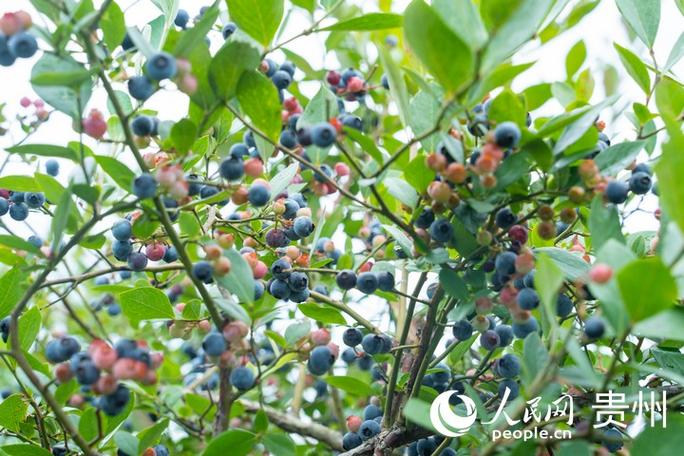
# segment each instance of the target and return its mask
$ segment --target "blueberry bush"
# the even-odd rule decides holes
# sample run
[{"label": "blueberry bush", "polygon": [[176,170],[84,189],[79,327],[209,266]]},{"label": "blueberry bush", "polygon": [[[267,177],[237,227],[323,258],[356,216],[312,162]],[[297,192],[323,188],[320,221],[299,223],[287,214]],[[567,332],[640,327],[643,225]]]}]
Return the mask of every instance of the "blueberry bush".
[{"label": "blueberry bush", "polygon": [[[659,0],[615,0],[630,39],[614,44],[612,59],[623,67],[593,67],[581,40],[566,54],[566,79],[513,88],[534,61],[520,63],[519,49],[544,47],[574,27],[599,4],[599,0],[431,0],[359,2],[348,0],[221,0],[190,3],[180,10],[178,0],[140,0],[157,13],[147,24],[127,11],[138,2],[103,0],[31,0],[26,12],[5,1],[0,19],[0,80],[28,64],[33,95],[24,97],[4,84],[5,103],[20,106],[20,114],[0,117],[4,150],[0,176],[0,387],[0,455],[323,455],[502,455],[679,454],[684,443],[681,412],[684,398],[684,185],[684,87],[674,70],[684,53],[684,37],[663,57],[653,52],[663,6]],[[464,414],[463,395],[476,405],[478,419],[461,437],[442,436],[430,419],[430,403],[447,390],[455,414]],[[621,419],[608,423],[593,405],[599,394],[611,391],[628,403],[654,392],[665,407],[643,411],[623,406]],[[521,420],[535,407],[543,411],[563,395],[572,399],[574,419],[542,413],[538,421]],[[505,438],[495,430],[568,430],[568,438]],[[620,84],[633,84],[641,93],[633,99],[619,92]],[[162,101],[182,107],[183,116],[169,117]],[[626,119],[632,128],[617,132],[617,119]],[[638,215],[651,230],[630,222]],[[303,50],[303,39],[320,44]]]}]

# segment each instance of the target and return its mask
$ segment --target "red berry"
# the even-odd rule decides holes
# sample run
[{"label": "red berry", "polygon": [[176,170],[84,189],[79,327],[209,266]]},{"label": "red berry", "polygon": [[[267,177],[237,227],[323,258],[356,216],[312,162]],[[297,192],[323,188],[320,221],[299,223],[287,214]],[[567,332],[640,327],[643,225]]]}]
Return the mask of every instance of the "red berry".
[{"label": "red berry", "polygon": [[355,76],[348,79],[347,84],[347,91],[353,93],[355,93],[360,92],[364,90],[365,82],[361,79]]},{"label": "red berry", "polygon": [[327,73],[326,79],[327,81],[330,85],[336,86],[338,85],[341,79],[341,75],[337,72],[332,70]]},{"label": "red berry", "polygon": [[613,274],[613,269],[608,265],[602,263],[598,263],[593,266],[589,272],[589,276],[592,281],[601,284],[607,283],[611,278]]},{"label": "red berry", "polygon": [[163,258],[166,251],[166,247],[160,243],[147,244],[145,253],[147,257],[150,261],[159,261]]}]

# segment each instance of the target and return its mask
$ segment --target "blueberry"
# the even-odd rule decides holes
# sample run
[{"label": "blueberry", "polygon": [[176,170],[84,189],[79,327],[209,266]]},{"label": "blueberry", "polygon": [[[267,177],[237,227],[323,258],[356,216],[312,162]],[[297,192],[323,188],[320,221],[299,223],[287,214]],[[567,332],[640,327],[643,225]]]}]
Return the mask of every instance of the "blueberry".
[{"label": "blueberry", "polygon": [[171,54],[164,52],[160,52],[150,57],[146,64],[146,71],[150,78],[159,81],[165,79],[171,78],[175,75],[177,70],[175,58]]},{"label": "blueberry", "polygon": [[438,371],[431,374],[436,384],[446,384],[450,382],[451,378],[451,372],[449,368],[444,364],[440,363],[436,367],[435,369],[439,369]]},{"label": "blueberry", "polygon": [[363,122],[361,118],[357,116],[351,115],[343,115],[342,118],[342,124],[346,127],[354,129],[360,131],[363,129]]},{"label": "blueberry", "polygon": [[236,24],[232,22],[228,22],[227,24],[223,26],[222,31],[222,35],[225,40],[226,40],[237,30],[237,26]]},{"label": "blueberry", "polygon": [[273,74],[271,78],[274,85],[280,90],[286,89],[291,84],[292,80],[292,76],[287,72],[282,70],[278,70]]},{"label": "blueberry", "polygon": [[429,233],[432,239],[438,242],[443,243],[449,242],[453,234],[453,227],[450,222],[446,219],[437,219],[431,224],[429,229]]},{"label": "blueberry", "polygon": [[39,237],[35,235],[32,235],[27,238],[27,242],[28,242],[37,248],[41,247],[43,243],[43,240]]},{"label": "blueberry", "polygon": [[242,143],[237,143],[233,145],[232,145],[229,151],[229,155],[234,158],[239,158],[241,159],[246,156],[249,156],[249,148],[246,144]]},{"label": "blueberry", "polygon": [[502,208],[496,213],[495,220],[496,225],[500,228],[505,229],[509,228],[515,224],[517,218],[513,212],[508,208]]},{"label": "blueberry", "polygon": [[367,440],[373,437],[379,433],[381,429],[380,425],[374,420],[365,420],[361,425],[359,429],[359,434],[363,440]]},{"label": "blueberry", "polygon": [[127,262],[130,269],[134,271],[140,271],[144,270],[147,265],[148,261],[147,257],[144,253],[140,252],[132,252],[128,257]]},{"label": "blueberry", "polygon": [[296,272],[292,272],[288,280],[288,284],[292,292],[296,292],[301,291],[308,288],[308,278],[306,274],[302,272],[294,271]]},{"label": "blueberry", "polygon": [[363,336],[362,332],[356,328],[349,328],[344,331],[343,336],[343,341],[346,345],[350,347],[354,347],[361,343]]},{"label": "blueberry", "polygon": [[190,16],[188,12],[186,10],[182,9],[178,9],[174,22],[175,25],[181,28],[185,28],[188,22],[189,22]]},{"label": "blueberry", "polygon": [[177,250],[174,246],[170,246],[165,250],[164,254],[163,258],[162,258],[164,262],[169,263],[175,262],[178,258],[178,254]]},{"label": "blueberry", "polygon": [[294,63],[290,61],[285,61],[280,66],[279,70],[287,72],[291,77],[294,77],[295,67]]},{"label": "blueberry", "polygon": [[281,132],[279,141],[282,146],[288,149],[294,149],[297,145],[297,139],[295,134],[289,129],[286,129]]},{"label": "blueberry", "polygon": [[494,331],[498,334],[500,341],[498,346],[504,347],[508,346],[512,341],[514,337],[511,325],[499,325],[494,328]]},{"label": "blueberry", "polygon": [[332,353],[327,346],[317,346],[311,351],[307,365],[310,372],[314,375],[323,375],[330,369],[334,361]]},{"label": "blueberry", "polygon": [[131,123],[132,130],[135,135],[143,137],[151,135],[154,129],[154,121],[152,117],[144,115],[139,115],[134,118]]},{"label": "blueberry", "polygon": [[114,238],[120,241],[125,241],[131,238],[132,234],[132,226],[129,220],[123,219],[113,225],[111,230]]},{"label": "blueberry", "polygon": [[221,333],[216,332],[212,332],[206,335],[202,343],[202,347],[205,353],[210,356],[219,356],[227,350],[226,341]]},{"label": "blueberry", "polygon": [[473,328],[470,322],[464,319],[456,322],[452,328],[453,335],[457,340],[462,341],[469,339],[473,333]]},{"label": "blueberry", "polygon": [[210,185],[202,185],[199,190],[199,194],[201,199],[206,199],[211,197],[219,193],[219,189],[217,187]]},{"label": "blueberry", "polygon": [[573,303],[571,299],[565,294],[562,293],[558,295],[556,305],[556,312],[557,316],[563,318],[570,314],[573,308]]},{"label": "blueberry", "polygon": [[341,357],[343,361],[349,365],[354,363],[356,361],[357,357],[356,352],[351,348],[347,348],[342,352]]},{"label": "blueberry", "polygon": [[233,369],[230,376],[230,384],[236,388],[241,391],[245,391],[251,389],[254,385],[255,381],[255,377],[253,371],[246,367],[238,367]]},{"label": "blueberry", "polygon": [[128,240],[121,241],[115,240],[112,245],[112,252],[116,259],[120,261],[127,261],[132,252],[133,247],[131,242]]},{"label": "blueberry", "polygon": [[99,379],[100,375],[100,371],[91,360],[85,360],[80,362],[77,366],[73,371],[77,380],[79,384],[84,385],[91,385]]},{"label": "blueberry", "polygon": [[344,270],[337,273],[336,278],[336,282],[339,287],[344,290],[348,290],[354,288],[357,283],[357,277],[354,271],[350,270]]},{"label": "blueberry", "polygon": [[385,271],[376,273],[376,276],[378,284],[378,288],[382,291],[387,291],[385,292],[393,291],[395,283],[394,277],[392,273]]},{"label": "blueberry", "polygon": [[134,179],[133,184],[132,191],[134,195],[141,199],[151,198],[155,196],[157,187],[157,183],[153,176],[147,173],[144,173]]},{"label": "blueberry", "polygon": [[601,338],[604,334],[605,330],[605,326],[603,321],[600,317],[592,316],[585,321],[584,332],[587,337],[591,339],[596,339]]},{"label": "blueberry", "polygon": [[50,363],[60,363],[69,360],[70,358],[81,350],[80,345],[77,340],[68,336],[50,341],[46,346],[46,357]]},{"label": "blueberry", "polygon": [[131,96],[135,99],[140,101],[144,101],[148,99],[153,94],[155,89],[151,80],[146,76],[143,75],[139,76],[135,76],[131,77],[128,81],[128,90]]},{"label": "blueberry", "polygon": [[313,143],[312,140],[311,129],[307,127],[303,127],[296,131],[297,141],[301,146],[305,147],[309,146]]},{"label": "blueberry", "polygon": [[126,33],[122,41],[121,45],[124,51],[127,51],[135,48],[135,45],[133,41],[128,33]]},{"label": "blueberry", "polygon": [[513,148],[517,146],[521,138],[521,133],[519,127],[513,122],[508,121],[500,123],[495,129],[494,134],[494,140],[497,145],[502,148]]},{"label": "blueberry", "polygon": [[286,280],[290,276],[292,269],[290,262],[282,258],[273,262],[270,268],[272,274],[275,279]]},{"label": "blueberry", "polygon": [[498,394],[499,398],[503,399],[507,387],[509,391],[508,400],[512,400],[517,398],[519,394],[519,386],[517,382],[508,378],[503,380],[499,383],[498,390]]},{"label": "blueberry", "polygon": [[538,324],[536,319],[531,315],[526,321],[520,322],[514,322],[512,325],[513,333],[517,338],[524,339],[528,335],[534,332],[538,331]]},{"label": "blueberry", "polygon": [[519,375],[521,367],[519,358],[513,354],[506,354],[498,360],[496,370],[499,375],[504,378],[513,378]]},{"label": "blueberry", "polygon": [[193,265],[192,272],[193,276],[197,279],[201,281],[206,283],[210,283],[212,278],[213,272],[213,267],[210,262],[204,261],[199,261]]},{"label": "blueberry", "polygon": [[517,296],[517,302],[521,309],[528,310],[533,310],[539,306],[539,297],[537,293],[534,289],[530,288],[525,288],[520,290]]},{"label": "blueberry", "polygon": [[437,442],[432,438],[424,438],[417,441],[416,448],[418,456],[431,456],[436,450],[438,446]]},{"label": "blueberry", "polygon": [[11,218],[17,221],[21,221],[25,220],[28,216],[29,210],[28,206],[24,203],[15,203],[9,207],[9,213]]},{"label": "blueberry", "polygon": [[14,203],[21,203],[25,202],[24,199],[25,193],[23,192],[16,192],[16,191],[11,193],[10,197],[10,201]]},{"label": "blueberry", "polygon": [[45,165],[45,169],[47,174],[54,177],[58,175],[59,173],[59,162],[54,159],[50,159],[46,161]]},{"label": "blueberry", "polygon": [[525,287],[530,288],[534,288],[534,279],[535,271],[533,270],[526,274],[523,279],[523,283]]},{"label": "blueberry", "polygon": [[622,435],[620,431],[613,427],[610,427],[603,431],[603,436],[604,438],[601,443],[608,451],[612,452],[616,452],[622,448],[623,444]]},{"label": "blueberry", "polygon": [[222,161],[219,166],[219,172],[222,177],[227,180],[234,181],[240,179],[244,174],[244,163],[242,158],[238,158],[231,155],[230,157]]},{"label": "blueberry", "polygon": [[127,387],[120,383],[114,393],[100,397],[99,405],[107,416],[116,416],[122,412],[130,400],[130,392]]},{"label": "blueberry", "polygon": [[336,138],[337,133],[335,129],[329,122],[325,122],[314,125],[311,130],[311,135],[313,143],[317,146],[323,148],[331,146],[334,142]]},{"label": "blueberry", "polygon": [[277,299],[285,300],[289,298],[292,292],[288,284],[285,280],[276,279],[270,282],[269,290],[270,294]]},{"label": "blueberry", "polygon": [[361,445],[362,443],[362,439],[358,433],[352,432],[348,432],[344,434],[342,444],[344,450],[348,451]]},{"label": "blueberry", "polygon": [[363,417],[364,421],[372,420],[383,415],[382,409],[376,405],[372,404],[368,404],[364,409],[363,413]]},{"label": "blueberry", "polygon": [[636,165],[632,171],[632,174],[635,174],[641,172],[648,174],[650,176],[652,176],[652,171],[650,167],[645,163],[641,163]]},{"label": "blueberry", "polygon": [[508,275],[515,273],[515,262],[517,257],[515,253],[508,251],[500,253],[495,260],[495,270],[501,274]]},{"label": "blueberry", "polygon": [[636,194],[645,194],[651,189],[652,183],[652,179],[650,175],[644,172],[637,172],[632,174],[629,183],[630,190]]},{"label": "blueberry", "polygon": [[270,191],[263,185],[255,184],[250,187],[248,194],[248,199],[251,204],[256,207],[261,207],[265,206],[268,202],[270,198]]},{"label": "blueberry", "polygon": [[283,214],[283,218],[288,219],[286,220],[291,220],[295,218],[297,212],[300,208],[299,204],[295,200],[291,198],[286,198],[283,203],[285,207],[285,211]]},{"label": "blueberry", "polygon": [[422,212],[420,213],[415,222],[416,227],[420,228],[425,229],[429,228],[434,221],[435,217],[434,213],[431,208],[423,208]]},{"label": "blueberry", "polygon": [[367,294],[371,294],[375,292],[378,287],[378,279],[376,274],[371,272],[366,272],[359,274],[356,284],[356,288],[363,293]]},{"label": "blueberry", "polygon": [[136,341],[131,339],[120,339],[114,346],[115,350],[116,350],[119,357],[126,358],[133,358],[138,349]]},{"label": "blueberry", "polygon": [[30,208],[38,208],[42,206],[45,202],[45,197],[43,193],[37,192],[27,192],[24,196],[25,204]]},{"label": "blueberry", "polygon": [[10,52],[15,56],[21,58],[30,58],[35,54],[38,48],[38,45],[35,37],[27,32],[23,31],[15,34],[10,37],[7,42],[7,46]]},{"label": "blueberry", "polygon": [[290,297],[289,295],[289,300],[296,303],[300,303],[304,302],[308,300],[310,296],[310,294],[309,290],[305,288],[305,289],[297,291],[291,290]]},{"label": "blueberry", "polygon": [[7,199],[0,197],[0,216],[3,215],[4,215],[8,212],[10,207],[9,202]]},{"label": "blueberry", "polygon": [[627,183],[621,181],[613,180],[608,183],[605,190],[605,195],[609,202],[616,204],[621,204],[625,202],[628,196],[629,186]]},{"label": "blueberry", "polygon": [[155,456],[170,456],[169,450],[168,449],[165,445],[159,444],[153,447]]},{"label": "blueberry", "polygon": [[301,238],[307,237],[313,233],[315,227],[310,217],[306,216],[301,216],[294,219],[293,229],[296,234]]},{"label": "blueberry", "polygon": [[480,338],[480,343],[482,347],[489,351],[493,350],[499,345],[500,341],[499,335],[493,330],[488,330],[483,332]]},{"label": "blueberry", "polygon": [[368,334],[363,337],[361,344],[366,354],[372,355],[377,354],[382,352],[383,350],[384,341],[382,337],[376,334]]},{"label": "blueberry", "polygon": [[115,303],[113,303],[107,307],[107,313],[111,316],[116,316],[120,314],[121,312],[121,308],[119,304]]}]

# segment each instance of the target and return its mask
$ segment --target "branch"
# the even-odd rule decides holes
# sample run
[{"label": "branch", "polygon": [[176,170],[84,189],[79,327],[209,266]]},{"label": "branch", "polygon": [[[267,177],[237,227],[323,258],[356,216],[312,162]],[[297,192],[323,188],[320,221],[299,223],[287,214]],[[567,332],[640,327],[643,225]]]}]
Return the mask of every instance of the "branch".
[{"label": "branch", "polygon": [[356,321],[370,331],[376,334],[381,334],[382,331],[358,313],[352,309],[346,304],[335,300],[329,297],[312,290],[310,290],[310,297],[315,299],[315,300],[323,302],[335,308],[344,312],[350,316]]}]

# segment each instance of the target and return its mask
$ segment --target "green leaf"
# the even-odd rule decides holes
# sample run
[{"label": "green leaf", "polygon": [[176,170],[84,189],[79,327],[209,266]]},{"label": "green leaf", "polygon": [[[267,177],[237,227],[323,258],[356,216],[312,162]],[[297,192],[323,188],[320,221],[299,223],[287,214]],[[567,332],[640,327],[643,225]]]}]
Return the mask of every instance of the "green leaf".
[{"label": "green leaf", "polygon": [[16,433],[20,431],[20,426],[27,416],[28,404],[23,398],[21,394],[12,394],[0,403],[0,426]]},{"label": "green leaf", "polygon": [[463,301],[467,300],[468,296],[468,292],[466,284],[462,277],[458,273],[451,269],[443,267],[439,274],[439,280],[440,284],[446,293],[453,297]]},{"label": "green leaf", "polygon": [[[282,124],[281,115],[282,106],[279,98],[277,89],[269,79],[258,71],[252,70],[243,72],[238,84],[237,96],[241,109],[250,119],[254,125],[272,141],[277,143],[279,138]],[[265,155],[264,159],[266,160],[270,157]]]},{"label": "green leaf", "polygon": [[462,39],[447,26],[439,14],[422,0],[414,0],[406,10],[404,31],[407,42],[416,55],[435,78],[450,92],[455,92],[474,77],[474,58],[472,50]]},{"label": "green leaf", "polygon": [[557,123],[553,127],[550,120],[539,132],[539,136],[544,136],[559,127],[567,125],[560,137],[554,146],[553,153],[557,155],[563,152],[582,138],[589,129],[593,127],[596,119],[600,114],[602,110],[613,103],[616,98],[614,96],[608,98],[594,106],[570,113],[564,117],[559,118]]},{"label": "green leaf", "polygon": [[651,317],[638,322],[634,327],[633,331],[633,335],[655,339],[669,339],[684,342],[684,333],[681,329],[684,325],[684,309],[678,308],[675,308],[663,311]]},{"label": "green leaf", "polygon": [[19,339],[19,345],[22,350],[27,351],[36,340],[36,339],[41,327],[42,320],[40,312],[38,308],[34,306],[22,314],[18,319]]},{"label": "green leaf", "polygon": [[667,427],[663,427],[658,422],[654,427],[646,426],[643,432],[637,435],[630,450],[630,456],[637,456],[670,455],[678,454],[684,446],[684,433],[680,432],[684,424],[684,418],[679,414],[667,413]]},{"label": "green leaf", "polygon": [[[79,85],[78,90],[79,94],[77,95],[76,91],[69,87],[59,86],[46,86],[34,85],[33,88],[37,95],[47,103],[56,109],[70,116],[80,122],[80,112],[84,110],[90,98],[92,91],[92,83],[89,77]],[[80,72],[83,70],[83,66],[71,58],[62,56],[60,57],[50,53],[44,53],[33,67],[31,73],[31,80],[38,78],[44,73],[63,73]]]},{"label": "green leaf", "polygon": [[222,456],[229,454],[232,456],[245,456],[249,453],[256,442],[256,435],[248,431],[241,429],[233,429],[224,432],[211,440],[202,455],[205,456]]},{"label": "green leaf", "polygon": [[10,153],[14,153],[25,156],[28,155],[35,155],[40,156],[64,158],[75,161],[79,160],[76,154],[72,149],[65,147],[55,145],[41,144],[23,144],[4,149]]},{"label": "green leaf", "polygon": [[681,183],[682,170],[684,170],[684,154],[681,153],[684,148],[684,134],[675,130],[671,130],[669,141],[662,145],[662,154],[658,162],[655,167],[655,171],[658,179],[660,202],[668,216],[678,225],[680,230],[684,231],[684,187]]},{"label": "green leaf", "polygon": [[145,320],[174,319],[174,312],[168,297],[164,292],[158,289],[150,287],[142,287],[123,292],[119,296],[120,301],[123,313],[131,322],[134,327],[137,327],[139,322]]},{"label": "green leaf", "polygon": [[409,104],[409,96],[405,80],[397,64],[388,49],[384,46],[379,46],[379,55],[387,77],[389,85],[389,95],[397,106],[403,126],[408,126],[410,117]]},{"label": "green leaf", "polygon": [[231,293],[236,295],[241,303],[252,303],[254,300],[254,280],[252,271],[247,262],[237,250],[233,249],[226,249],[223,254],[231,261],[231,269],[229,273],[224,276],[216,278],[218,284]]},{"label": "green leaf", "polygon": [[[442,108],[439,100],[436,94],[425,90],[420,90],[411,100],[409,106],[409,111],[411,114],[409,118],[409,122],[415,136],[422,136],[429,132],[434,130],[437,119]],[[421,141],[423,148],[427,151],[431,152],[436,150],[440,137],[436,133],[427,137]]]},{"label": "green leaf", "polygon": [[64,231],[67,225],[69,215],[72,209],[73,203],[71,196],[71,192],[68,190],[63,192],[57,204],[57,206],[51,222],[51,233],[52,239],[51,250],[55,252],[59,251]]},{"label": "green leaf", "polygon": [[435,431],[430,418],[430,404],[420,399],[414,398],[410,398],[406,403],[402,412],[404,416],[408,421],[412,422],[429,431]]},{"label": "green leaf", "polygon": [[270,182],[272,195],[277,195],[285,192],[297,173],[299,166],[297,163],[292,163],[287,167],[279,172]]},{"label": "green leaf", "polygon": [[570,80],[579,70],[586,59],[587,54],[586,47],[584,41],[580,40],[571,48],[566,57],[565,63],[566,71],[566,79]]},{"label": "green leaf", "polygon": [[145,38],[137,27],[130,27],[126,30],[128,35],[135,46],[147,59],[151,58],[156,52],[155,47]]},{"label": "green leaf", "polygon": [[682,376],[684,376],[684,355],[678,351],[672,350],[665,350],[654,348],[650,350],[650,352],[656,360],[659,365],[663,368]]},{"label": "green leaf", "polygon": [[564,281],[564,275],[561,269],[545,254],[540,254],[536,260],[535,287],[539,295],[541,302],[544,307],[546,315],[552,325],[556,323],[556,305],[558,293]]},{"label": "green leaf", "polygon": [[238,83],[244,71],[253,69],[257,67],[260,61],[260,55],[258,50],[252,45],[248,43],[231,39],[220,49],[211,61],[209,65],[208,76],[210,84],[216,96],[226,101],[232,98],[235,94]]},{"label": "green leaf", "polygon": [[628,73],[646,94],[650,93],[650,87],[651,83],[649,74],[645,64],[642,62],[640,58],[629,50],[615,43],[613,44],[618,53],[621,61]]},{"label": "green leaf", "polygon": [[468,43],[474,51],[479,49],[485,44],[488,35],[476,6],[472,0],[433,0],[432,4],[434,9],[439,13],[441,17],[454,33],[458,34],[464,42]]},{"label": "green leaf", "polygon": [[26,273],[15,267],[4,273],[0,279],[0,319],[10,314],[23,295],[26,284]]},{"label": "green leaf", "polygon": [[305,9],[311,13],[315,12],[317,1],[315,0],[291,0],[293,4],[300,7]]},{"label": "green leaf", "polygon": [[101,155],[94,155],[94,158],[98,164],[104,171],[108,175],[126,192],[130,192],[135,175],[134,173],[130,168],[120,161],[112,157]]},{"label": "green leaf", "polygon": [[30,192],[35,191],[37,186],[34,178],[27,176],[4,176],[0,178],[0,188],[5,188],[10,189],[16,191],[26,192]]},{"label": "green leaf", "polygon": [[116,2],[111,2],[100,19],[99,25],[103,33],[103,40],[109,50],[114,50],[124,39],[126,32],[125,19],[122,11]]},{"label": "green leaf", "polygon": [[611,239],[615,239],[624,244],[624,238],[617,209],[615,205],[608,205],[604,206],[601,196],[596,196],[592,202],[591,207],[591,211],[588,223],[592,236],[592,247],[597,250],[606,242]]},{"label": "green leaf", "polygon": [[188,152],[193,144],[197,136],[197,127],[191,120],[186,118],[181,120],[173,125],[171,129],[170,137],[177,151],[184,153]]},{"label": "green leaf", "polygon": [[601,152],[594,160],[599,169],[603,175],[614,175],[628,166],[632,163],[644,146],[644,141],[628,141],[613,145]]},{"label": "green leaf", "polygon": [[672,306],[678,297],[677,285],[669,270],[657,256],[649,258],[636,260],[619,270],[616,277],[622,298],[631,317],[632,321],[637,322],[652,316]]},{"label": "green leaf", "polygon": [[156,445],[164,431],[168,430],[169,424],[168,419],[162,419],[153,425],[139,432],[137,436],[140,442],[139,444],[139,448],[147,448]]},{"label": "green leaf", "polygon": [[520,100],[510,89],[505,89],[493,100],[488,112],[488,118],[494,122],[499,123],[505,121],[513,121],[521,128],[526,126],[526,119],[527,113]]},{"label": "green leaf", "polygon": [[483,56],[481,66],[485,73],[506,59],[523,44],[534,36],[548,12],[553,2],[549,0],[521,0],[516,7],[507,3],[499,5],[502,7],[515,10],[509,13],[504,23],[494,31],[489,41]]},{"label": "green leaf", "polygon": [[388,13],[371,13],[360,16],[347,20],[341,21],[321,29],[323,31],[367,31],[397,28],[402,26],[403,19],[401,15]]},{"label": "green leaf", "polygon": [[82,413],[79,420],[78,427],[79,432],[85,439],[90,440],[94,439],[98,434],[98,418],[95,407],[87,407]]},{"label": "green leaf", "polygon": [[355,396],[367,396],[372,394],[373,392],[372,388],[365,382],[355,377],[347,376],[329,376],[324,379],[326,383],[335,388],[339,389]]},{"label": "green leaf", "polygon": [[284,9],[283,0],[226,0],[229,10],[230,19],[236,23],[238,27],[264,46],[268,45],[274,36],[279,26],[283,16]]},{"label": "green leaf", "polygon": [[334,324],[345,325],[346,321],[343,315],[337,310],[331,307],[322,306],[312,303],[302,303],[297,306],[301,312],[308,317],[326,324]]},{"label": "green leaf", "polygon": [[128,432],[124,431],[118,431],[114,436],[114,441],[118,449],[127,454],[132,455],[137,455],[138,453],[139,444],[138,440],[135,436]]},{"label": "green leaf", "polygon": [[647,47],[652,47],[656,37],[660,20],[660,8],[661,0],[616,0],[617,5],[622,15],[631,28]]},{"label": "green leaf", "polygon": [[30,444],[13,444],[0,447],[0,451],[4,452],[7,456],[52,456],[51,452],[39,446]]},{"label": "green leaf", "polygon": [[522,377],[526,384],[532,384],[537,375],[544,369],[549,358],[549,354],[537,332],[533,332],[524,339],[523,350]]},{"label": "green leaf", "polygon": [[187,57],[198,44],[203,42],[212,28],[218,17],[219,12],[218,5],[218,1],[216,3],[204,11],[200,20],[192,27],[183,32],[174,49],[173,54],[176,56],[180,56]]},{"label": "green leaf", "polygon": [[681,33],[677,41],[673,46],[667,60],[663,71],[666,72],[676,65],[683,56],[684,58],[684,32]]},{"label": "green leaf", "polygon": [[36,254],[40,254],[40,249],[34,245],[27,241],[17,236],[11,235],[6,235],[2,234],[4,235],[0,235],[0,244],[5,245],[12,248],[29,252]]},{"label": "green leaf", "polygon": [[409,207],[413,207],[418,203],[419,196],[411,185],[403,179],[392,177],[387,177],[383,182],[390,194]]},{"label": "green leaf", "polygon": [[282,456],[296,456],[296,446],[292,438],[288,434],[282,433],[268,433],[262,437],[262,442],[270,454]]},{"label": "green leaf", "polygon": [[32,77],[31,80],[32,85],[36,86],[55,87],[53,86],[61,87],[59,86],[74,88],[80,84],[90,79],[90,73],[83,66],[69,70],[59,71],[44,71]]},{"label": "green leaf", "polygon": [[405,252],[408,257],[413,257],[413,243],[411,239],[400,229],[392,225],[383,225],[383,228],[393,237],[395,241],[401,248]]},{"label": "green leaf", "polygon": [[546,254],[563,272],[566,278],[572,281],[585,277],[590,267],[588,263],[584,261],[581,257],[566,250],[554,247],[543,247],[534,249],[535,252]]},{"label": "green leaf", "polygon": [[284,335],[286,341],[288,345],[291,345],[309,334],[310,330],[310,324],[308,320],[291,323],[286,329]]}]

